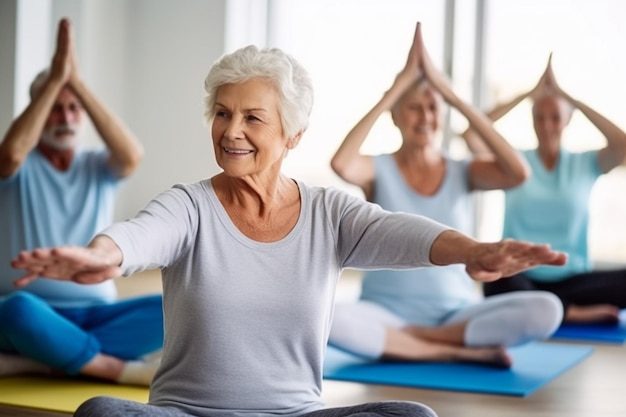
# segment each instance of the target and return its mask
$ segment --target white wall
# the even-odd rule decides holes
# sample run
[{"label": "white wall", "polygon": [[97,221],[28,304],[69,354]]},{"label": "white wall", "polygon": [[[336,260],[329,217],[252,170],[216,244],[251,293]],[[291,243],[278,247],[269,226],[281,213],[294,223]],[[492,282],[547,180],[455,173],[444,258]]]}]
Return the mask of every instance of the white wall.
[{"label": "white wall", "polygon": [[[217,172],[208,130],[202,120],[203,81],[211,64],[224,53],[225,14],[228,0],[81,0],[51,0],[46,23],[41,21],[41,0],[1,0],[0,5],[0,72],[0,127],[4,134],[10,122],[27,104],[27,91],[16,91],[17,73],[29,78],[19,89],[24,90],[34,74],[48,64],[53,50],[58,19],[65,15],[73,21],[81,74],[91,88],[139,137],[146,149],[146,156],[138,171],[124,184],[119,196],[116,219],[131,217],[159,192],[178,182],[190,182],[210,176]],[[17,21],[24,26],[45,26],[38,33],[19,42],[17,34]],[[18,54],[13,50],[38,51],[27,63],[23,63],[14,71]],[[92,127],[87,133],[86,143],[98,142]]]},{"label": "white wall", "polygon": [[145,145],[146,157],[143,164],[122,191],[118,210],[122,218],[132,215],[159,192],[178,182],[191,182],[217,173],[209,132],[203,121],[203,91],[204,79],[212,63],[224,53],[224,31],[225,0],[213,1],[190,0],[174,1],[135,0],[129,3],[127,49],[124,66],[126,79],[126,120]]},{"label": "white wall", "polygon": [[16,50],[15,46],[17,33],[17,0],[6,0],[0,2],[0,128],[4,132],[12,119],[15,93],[15,68]]}]

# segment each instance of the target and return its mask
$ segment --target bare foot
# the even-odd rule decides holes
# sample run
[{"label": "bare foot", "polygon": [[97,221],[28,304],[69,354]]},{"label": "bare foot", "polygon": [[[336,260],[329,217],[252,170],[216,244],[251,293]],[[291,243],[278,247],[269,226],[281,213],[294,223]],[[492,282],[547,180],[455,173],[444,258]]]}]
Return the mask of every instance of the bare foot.
[{"label": "bare foot", "polygon": [[472,348],[466,347],[464,348],[460,348],[456,360],[462,362],[469,362],[478,363],[504,369],[512,368],[512,359],[503,347],[488,347]]},{"label": "bare foot", "polygon": [[504,348],[500,347],[469,347],[460,345],[432,341],[419,338],[403,330],[387,328],[387,338],[383,356],[384,360],[419,362],[468,362],[477,363],[500,368],[510,368],[512,365],[512,360]]},{"label": "bare foot", "polygon": [[615,306],[607,304],[597,304],[593,305],[585,305],[587,306],[572,305],[568,306],[565,317],[565,322],[576,323],[611,323],[615,324],[619,322],[619,308]]}]

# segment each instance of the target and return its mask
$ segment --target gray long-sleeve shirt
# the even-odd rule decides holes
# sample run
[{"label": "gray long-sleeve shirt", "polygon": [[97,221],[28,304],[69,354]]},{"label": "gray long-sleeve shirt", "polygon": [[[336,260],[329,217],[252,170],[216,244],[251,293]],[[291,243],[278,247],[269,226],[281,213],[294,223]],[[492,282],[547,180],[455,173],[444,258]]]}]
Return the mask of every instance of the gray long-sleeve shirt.
[{"label": "gray long-sleeve shirt", "polygon": [[125,275],[146,269],[161,268],[163,277],[165,336],[163,361],[151,387],[150,404],[175,407],[197,416],[262,416],[277,415],[294,416],[321,408],[322,365],[333,309],[333,301],[338,278],[343,268],[373,269],[430,266],[429,255],[432,242],[447,227],[418,216],[384,211],[379,207],[335,189],[309,187],[300,183],[301,213],[294,230],[278,242],[264,243],[251,240],[236,228],[218,199],[209,179],[194,184],[177,186],[161,194],[133,219],[110,227],[103,233],[114,240],[123,253],[123,269]]}]

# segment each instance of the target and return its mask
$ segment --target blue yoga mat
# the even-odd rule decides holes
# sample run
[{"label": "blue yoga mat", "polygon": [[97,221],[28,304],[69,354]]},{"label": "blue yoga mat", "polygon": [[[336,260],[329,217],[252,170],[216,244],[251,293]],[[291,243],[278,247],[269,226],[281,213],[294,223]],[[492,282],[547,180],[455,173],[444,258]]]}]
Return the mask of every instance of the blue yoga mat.
[{"label": "blue yoga mat", "polygon": [[553,339],[564,339],[586,341],[604,342],[609,343],[624,344],[626,341],[626,310],[620,311],[620,321],[616,324],[580,324],[564,323],[552,336]]},{"label": "blue yoga mat", "polygon": [[592,353],[593,347],[553,343],[533,342],[520,347],[511,348],[508,350],[514,361],[512,369],[500,369],[469,363],[416,363],[370,362],[333,347],[328,347],[324,370],[324,379],[408,387],[518,396],[528,396],[585,358]]}]

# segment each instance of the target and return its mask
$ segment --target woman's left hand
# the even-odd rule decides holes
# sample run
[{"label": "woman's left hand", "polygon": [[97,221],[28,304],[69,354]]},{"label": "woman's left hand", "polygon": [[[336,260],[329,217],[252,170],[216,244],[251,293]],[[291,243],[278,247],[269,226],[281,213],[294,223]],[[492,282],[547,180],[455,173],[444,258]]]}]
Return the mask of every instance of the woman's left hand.
[{"label": "woman's left hand", "polygon": [[416,53],[418,60],[419,66],[426,79],[430,82],[432,86],[446,97],[445,92],[450,89],[450,85],[447,79],[434,65],[425,46],[421,30],[421,25],[419,22],[416,29],[415,41],[414,41]]},{"label": "woman's left hand", "polygon": [[481,243],[475,246],[466,263],[466,271],[474,280],[485,282],[494,281],[501,278],[514,275],[530,268],[542,265],[561,266],[566,263],[567,257],[564,253],[553,251],[549,246],[508,239],[493,243]]}]

